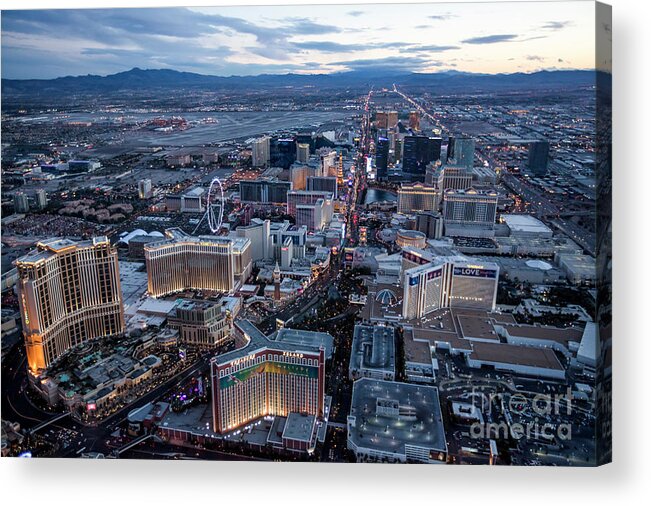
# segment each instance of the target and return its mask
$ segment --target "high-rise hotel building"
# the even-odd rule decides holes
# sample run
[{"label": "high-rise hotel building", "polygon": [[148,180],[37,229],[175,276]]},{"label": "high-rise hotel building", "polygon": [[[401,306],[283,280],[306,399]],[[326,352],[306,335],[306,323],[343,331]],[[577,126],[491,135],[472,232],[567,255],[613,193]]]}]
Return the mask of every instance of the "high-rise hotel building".
[{"label": "high-rise hotel building", "polygon": [[215,236],[191,236],[177,228],[165,230],[166,239],[146,244],[144,250],[147,269],[149,294],[156,297],[188,289],[224,292],[232,292],[248,278],[252,270],[251,241],[244,237],[231,238]]},{"label": "high-rise hotel building", "polygon": [[325,386],[325,347],[316,343],[292,343],[269,339],[246,319],[235,323],[235,330],[249,342],[245,347],[213,358],[211,364],[211,373],[213,397],[213,431],[220,433],[227,432],[264,416],[279,416],[286,417],[293,413],[306,414],[320,417],[324,416]]},{"label": "high-rise hotel building", "polygon": [[440,167],[438,174],[437,183],[438,188],[442,191],[446,191],[451,189],[456,190],[464,190],[471,187],[473,182],[473,174],[466,167],[460,166],[445,165]]},{"label": "high-rise hotel building", "polygon": [[297,213],[297,206],[301,204],[314,204],[321,200],[327,200],[332,203],[333,194],[325,191],[308,191],[306,190],[302,191],[292,190],[287,193],[287,214],[295,217]]},{"label": "high-rise hotel building", "polygon": [[88,241],[77,242],[67,239],[52,239],[39,242],[36,249],[16,261],[19,278],[17,282],[24,337],[29,368],[34,374],[47,368],[69,349],[93,338],[121,333],[125,327],[122,296],[121,292],[117,252],[104,235]]},{"label": "high-rise hotel building", "polygon": [[436,310],[443,308],[471,308],[493,311],[495,307],[499,274],[499,267],[496,263],[486,262],[479,263],[460,257],[436,257],[432,262],[413,251],[405,251],[403,255],[403,263],[416,266],[403,271],[403,318],[407,319],[420,318]]},{"label": "high-rise hotel building", "polygon": [[441,191],[435,187],[416,183],[414,184],[403,184],[398,191],[398,205],[397,209],[400,214],[413,214],[422,211],[438,211],[441,200]]},{"label": "high-rise hotel building", "polygon": [[253,141],[252,146],[252,167],[262,167],[269,164],[270,158],[270,139],[268,136],[264,136]]},{"label": "high-rise hotel building", "polygon": [[[481,191],[470,188],[463,190],[459,189],[455,190],[450,189],[444,192],[443,197],[443,213],[446,229],[446,235],[463,235],[471,228],[483,228],[493,230],[496,217],[498,199],[498,195],[494,190],[486,191]],[[460,232],[450,233],[452,229],[458,229]]]}]

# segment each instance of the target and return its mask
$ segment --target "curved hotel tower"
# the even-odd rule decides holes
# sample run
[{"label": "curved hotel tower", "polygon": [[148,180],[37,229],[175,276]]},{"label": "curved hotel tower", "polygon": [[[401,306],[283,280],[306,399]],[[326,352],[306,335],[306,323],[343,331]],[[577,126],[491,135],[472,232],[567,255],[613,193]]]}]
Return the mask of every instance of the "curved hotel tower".
[{"label": "curved hotel tower", "polygon": [[148,291],[150,295],[157,297],[184,290],[191,289],[225,292],[230,292],[236,289],[250,274],[252,266],[250,240],[246,238],[232,238],[213,236],[191,236],[176,228],[166,230],[167,239],[146,244],[144,248],[148,278]]},{"label": "curved hotel tower", "polygon": [[16,261],[19,277],[18,290],[29,369],[35,374],[49,366],[70,348],[97,337],[121,333],[125,328],[117,253],[104,235],[88,241],[77,242],[66,239],[52,239],[38,242],[37,249]]}]

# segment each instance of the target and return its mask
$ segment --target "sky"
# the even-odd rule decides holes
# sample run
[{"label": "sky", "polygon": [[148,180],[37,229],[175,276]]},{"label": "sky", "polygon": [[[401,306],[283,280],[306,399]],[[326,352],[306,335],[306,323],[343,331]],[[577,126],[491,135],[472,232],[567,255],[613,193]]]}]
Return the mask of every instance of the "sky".
[{"label": "sky", "polygon": [[422,72],[456,71],[490,73],[532,72],[544,69],[594,69],[595,18],[593,2],[576,1],[559,3],[541,2],[467,4],[329,5],[190,8],[27,10],[2,11],[1,58],[2,77],[17,79],[51,78],[69,75],[107,75],[137,67],[149,69],[165,68],[211,75],[254,75],[266,73],[329,73],[356,70],[390,69],[395,71]]}]

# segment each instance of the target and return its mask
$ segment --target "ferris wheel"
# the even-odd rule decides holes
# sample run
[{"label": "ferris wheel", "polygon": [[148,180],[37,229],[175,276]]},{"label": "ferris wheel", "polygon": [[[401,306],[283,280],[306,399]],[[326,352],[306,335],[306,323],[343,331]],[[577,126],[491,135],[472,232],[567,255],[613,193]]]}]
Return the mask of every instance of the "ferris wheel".
[{"label": "ferris wheel", "polygon": [[225,202],[223,187],[219,178],[215,177],[210,184],[207,196],[206,209],[205,213],[193,231],[192,235],[194,235],[206,218],[210,229],[212,233],[217,233],[221,228],[223,220],[224,206],[224,200]]}]

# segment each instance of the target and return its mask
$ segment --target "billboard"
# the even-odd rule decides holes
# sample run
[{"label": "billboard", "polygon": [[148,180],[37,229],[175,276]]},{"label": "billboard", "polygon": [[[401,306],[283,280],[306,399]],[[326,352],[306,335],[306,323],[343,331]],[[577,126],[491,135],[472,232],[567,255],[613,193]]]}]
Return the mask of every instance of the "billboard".
[{"label": "billboard", "polygon": [[497,269],[486,268],[478,266],[472,266],[456,267],[455,265],[453,272],[454,276],[462,276],[471,277],[486,278],[495,279],[497,276]]},{"label": "billboard", "polygon": [[256,376],[263,374],[291,375],[314,379],[318,378],[318,366],[309,366],[280,362],[266,361],[259,364],[255,364],[250,367],[242,369],[232,374],[219,378],[219,390],[228,388],[234,385],[246,382]]}]

